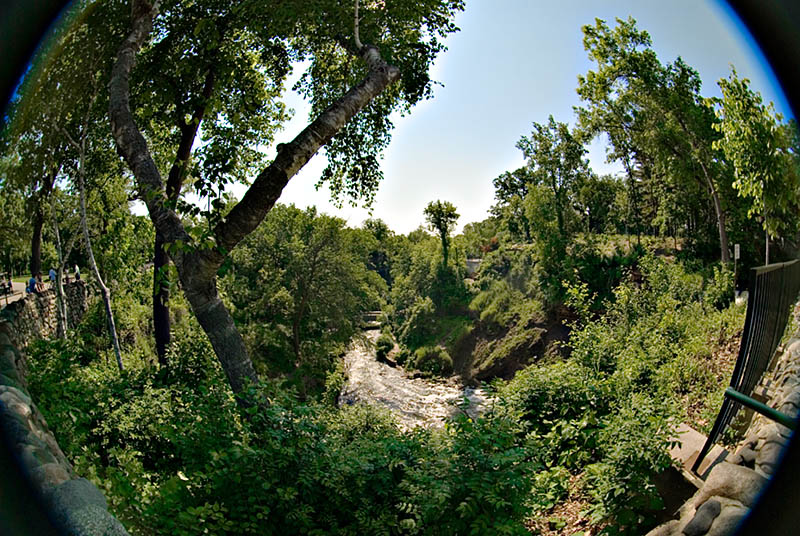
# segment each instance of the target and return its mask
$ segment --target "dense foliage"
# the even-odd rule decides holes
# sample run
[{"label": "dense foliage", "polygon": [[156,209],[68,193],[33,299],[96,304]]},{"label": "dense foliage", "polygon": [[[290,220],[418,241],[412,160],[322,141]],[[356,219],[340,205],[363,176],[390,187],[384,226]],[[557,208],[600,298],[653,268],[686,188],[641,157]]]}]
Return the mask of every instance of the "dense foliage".
[{"label": "dense foliage", "polygon": [[101,361],[79,362],[80,342],[39,343],[34,350],[35,362],[30,385],[67,455],[75,461],[78,471],[93,479],[108,493],[112,508],[134,533],[204,534],[445,534],[462,533],[525,534],[521,524],[533,468],[526,452],[520,447],[514,421],[500,416],[475,422],[462,417],[444,430],[401,433],[385,411],[360,405],[339,410],[298,402],[296,395],[272,383],[259,386],[255,395],[267,402],[258,411],[240,412],[207,343],[195,335],[180,336],[170,352],[170,371],[131,367],[122,375]]},{"label": "dense foliage", "polygon": [[[102,272],[115,295],[106,310],[96,301],[73,333],[31,346],[29,388],[77,471],[103,488],[113,510],[134,534],[524,534],[545,524],[561,531],[564,521],[551,517],[566,500],[579,504],[584,525],[605,534],[640,534],[651,526],[661,505],[653,479],[671,464],[667,452],[679,421],[705,432],[718,408],[745,310],[732,299],[741,270],[764,260],[762,240],[772,241],[772,261],[790,255],[798,227],[798,135],[794,124],[785,122],[735,73],[720,82],[723,99],[704,100],[698,74],[680,58],[665,65],[657,58],[649,36],[632,19],[584,26],[584,45],[593,68],[579,78],[575,128],[550,117],[517,142],[526,163],[494,178],[495,202],[486,220],[469,223],[455,237],[458,209],[447,200],[432,201],[419,216],[420,228],[400,236],[378,218],[352,229],[340,218],[277,203],[289,165],[324,148],[329,164],[321,176],[336,197],[371,201],[382,174],[377,162],[390,139],[392,111],[406,112],[433,93],[428,71],[463,4],[458,0],[401,1],[360,3],[287,1],[266,14],[259,3],[169,0],[155,20],[153,40],[142,48],[130,89],[154,169],[167,181],[162,192],[134,187],[109,135],[106,86],[114,51],[103,45],[82,56],[76,43],[118,43],[129,29],[120,3],[78,2],[72,26],[54,32],[54,57],[33,69],[10,116],[17,123],[0,138],[1,260],[16,271],[23,265],[84,263],[81,250],[93,242],[96,285]],[[365,312],[379,311],[381,335],[375,339],[375,358],[431,381],[490,382],[491,405],[483,416],[472,418],[460,410],[443,428],[402,430],[388,410],[359,404],[336,406],[348,379],[343,356],[363,332]],[[318,115],[334,111],[349,88],[394,63],[404,77],[375,95],[322,145],[302,156],[303,137],[277,147],[274,161],[264,151],[288,116],[280,94],[294,61],[303,59],[309,68],[296,85]],[[584,158],[587,143],[602,133],[610,140],[608,157],[626,169],[622,176],[597,176]],[[123,367],[115,368],[106,330],[111,313],[117,319]],[[249,194],[237,202],[225,191],[230,182],[248,182],[256,175]],[[138,197],[163,219],[134,216],[128,203]],[[737,275],[728,261],[732,243],[743,246]],[[359,36],[385,54],[369,63],[369,46],[358,48]],[[152,224],[174,222],[171,240]],[[232,363],[245,370],[234,383]]]},{"label": "dense foliage", "polygon": [[333,358],[343,352],[345,346],[360,328],[363,312],[381,308],[381,295],[385,294],[385,282],[373,271],[366,269],[371,236],[363,231],[345,228],[344,220],[319,214],[312,208],[304,211],[291,206],[277,205],[259,228],[232,254],[230,270],[222,284],[257,367],[270,376],[291,373],[307,383],[313,380],[320,382],[332,367]]}]

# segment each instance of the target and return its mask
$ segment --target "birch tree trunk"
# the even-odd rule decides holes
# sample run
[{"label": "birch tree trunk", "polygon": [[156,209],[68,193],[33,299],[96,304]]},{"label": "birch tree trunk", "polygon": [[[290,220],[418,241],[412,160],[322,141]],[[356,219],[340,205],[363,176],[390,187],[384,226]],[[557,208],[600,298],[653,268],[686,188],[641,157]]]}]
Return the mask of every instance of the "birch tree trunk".
[{"label": "birch tree trunk", "polygon": [[94,256],[90,234],[88,228],[86,204],[85,169],[86,145],[88,134],[88,124],[92,108],[99,91],[95,81],[94,92],[87,107],[81,128],[80,135],[77,142],[65,129],[61,129],[69,142],[78,152],[77,184],[79,192],[80,221],[85,245],[91,269],[99,288],[104,305],[109,333],[117,364],[120,371],[124,370],[112,308],[110,292],[101,275]]},{"label": "birch tree trunk", "polygon": [[[324,111],[290,142],[284,145],[272,163],[259,173],[243,197],[214,229],[213,233],[217,248],[211,249],[195,247],[169,249],[169,254],[177,269],[184,293],[201,326],[206,333],[235,394],[242,395],[248,382],[257,382],[258,378],[241,336],[217,292],[216,275],[226,256],[240,241],[255,229],[274,205],[287,183],[351,118],[400,77],[400,70],[385,62],[375,46],[364,45],[356,53],[369,69],[365,77]],[[168,244],[180,243],[191,245],[192,241],[176,213],[166,205],[167,195],[162,177],[131,112],[129,78],[138,51],[150,34],[159,3],[150,4],[144,0],[132,0],[132,17],[131,32],[120,47],[112,71],[109,87],[109,114],[112,132],[118,150],[130,168],[154,226]],[[240,396],[240,404],[249,405],[249,401]]]},{"label": "birch tree trunk", "polygon": [[55,288],[56,294],[57,324],[57,337],[65,340],[68,327],[67,322],[67,305],[64,293],[63,284],[63,271],[64,259],[58,223],[54,208],[51,208],[51,216],[55,239],[58,264],[56,272]]},{"label": "birch tree trunk", "polygon": [[85,245],[91,267],[96,281],[100,289],[101,295],[104,305],[110,337],[118,367],[120,371],[124,371],[115,323],[111,306],[111,301],[110,292],[103,279],[99,271],[93,252],[90,235],[88,229],[86,213],[86,199],[84,179],[82,171],[79,171],[79,177],[78,181],[80,201],[81,223]]}]

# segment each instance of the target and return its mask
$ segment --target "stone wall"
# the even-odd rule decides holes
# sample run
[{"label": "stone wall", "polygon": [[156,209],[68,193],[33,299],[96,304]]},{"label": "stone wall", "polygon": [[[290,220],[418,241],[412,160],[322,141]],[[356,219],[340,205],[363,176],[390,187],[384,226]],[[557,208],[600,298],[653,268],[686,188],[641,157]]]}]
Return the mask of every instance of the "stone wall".
[{"label": "stone wall", "polygon": [[[2,310],[2,318],[13,324],[12,343],[20,349],[24,349],[30,341],[42,338],[51,338],[57,335],[56,295],[53,289],[49,288],[42,293],[33,295],[26,295],[23,299],[11,303]],[[87,287],[85,281],[78,281],[63,286],[67,302],[68,320],[69,327],[74,327],[82,318],[88,307]]]},{"label": "stone wall", "polygon": [[[77,536],[102,535],[128,535],[123,526],[108,512],[105,496],[87,479],[77,477],[27,390],[26,378],[27,366],[23,351],[29,342],[38,338],[55,336],[56,330],[55,294],[51,289],[39,295],[30,295],[7,306],[0,314],[0,424],[4,440],[49,512],[52,522],[65,534]],[[66,286],[70,324],[76,324],[88,309],[86,284],[81,281]]]},{"label": "stone wall", "polygon": [[[775,471],[791,435],[791,430],[757,414],[748,427],[744,440],[740,443],[732,456],[714,467],[697,493],[679,509],[679,518],[654,529],[646,536],[725,536],[734,534],[736,528],[751,508],[768,479]],[[762,383],[768,386],[768,405],[783,413],[796,418],[800,412],[800,331],[798,327],[800,319],[800,305],[794,311],[794,321],[788,329],[793,329],[793,335],[781,350],[772,372]]]}]

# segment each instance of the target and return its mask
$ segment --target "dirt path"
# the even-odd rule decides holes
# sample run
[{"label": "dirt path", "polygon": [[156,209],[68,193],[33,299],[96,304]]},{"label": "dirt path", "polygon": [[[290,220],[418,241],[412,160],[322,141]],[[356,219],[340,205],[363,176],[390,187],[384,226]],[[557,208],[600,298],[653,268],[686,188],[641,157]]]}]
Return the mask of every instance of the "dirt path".
[{"label": "dirt path", "polygon": [[348,380],[339,398],[340,405],[361,402],[386,406],[394,412],[402,428],[407,429],[419,427],[435,427],[442,426],[446,419],[461,411],[458,406],[466,397],[471,402],[466,412],[473,417],[481,413],[487,408],[490,401],[482,390],[468,387],[463,387],[454,379],[436,381],[422,378],[413,378],[400,367],[395,368],[377,361],[373,344],[379,335],[379,331],[375,330],[366,333],[371,345],[355,342],[345,356],[345,368]]}]

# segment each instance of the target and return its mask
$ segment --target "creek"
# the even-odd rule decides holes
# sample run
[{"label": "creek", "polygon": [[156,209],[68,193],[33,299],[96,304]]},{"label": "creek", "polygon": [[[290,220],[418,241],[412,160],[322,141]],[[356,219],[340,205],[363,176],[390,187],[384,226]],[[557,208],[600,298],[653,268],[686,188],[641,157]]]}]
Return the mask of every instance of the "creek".
[{"label": "creek", "polygon": [[491,400],[482,389],[462,386],[455,378],[435,379],[416,377],[403,369],[376,360],[375,342],[380,334],[378,330],[364,332],[365,340],[354,340],[345,356],[345,370],[347,382],[339,397],[339,406],[361,403],[382,405],[390,409],[396,417],[400,427],[405,430],[421,427],[440,427],[449,419],[462,411],[473,418],[482,413],[490,406]]}]

